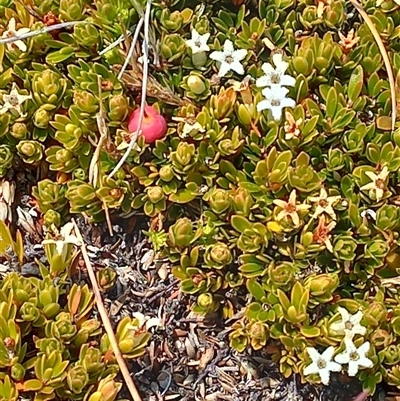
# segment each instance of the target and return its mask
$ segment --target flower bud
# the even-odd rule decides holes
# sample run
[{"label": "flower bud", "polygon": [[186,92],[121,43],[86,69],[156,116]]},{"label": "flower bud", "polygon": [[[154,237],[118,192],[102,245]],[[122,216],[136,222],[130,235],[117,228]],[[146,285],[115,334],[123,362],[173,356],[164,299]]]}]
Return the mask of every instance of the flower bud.
[{"label": "flower bud", "polygon": [[218,214],[220,214],[226,211],[230,207],[231,203],[231,197],[229,192],[223,189],[218,188],[210,191],[208,200],[210,207],[212,211]]},{"label": "flower bud", "polygon": [[331,295],[335,291],[339,284],[339,279],[337,274],[321,274],[315,277],[311,277],[307,282],[310,287],[310,292],[312,296],[317,297],[327,295]]},{"label": "flower bud", "polygon": [[387,311],[383,303],[379,302],[372,302],[366,310],[365,309],[364,316],[365,320],[367,321],[369,325],[374,326],[379,326],[382,322],[386,321],[387,313]]},{"label": "flower bud", "polygon": [[47,227],[54,225],[58,227],[61,225],[61,217],[59,213],[53,210],[49,210],[45,213],[44,218],[44,222]]},{"label": "flower bud", "polygon": [[87,401],[114,401],[116,398],[122,386],[122,384],[115,382],[112,377],[109,376],[99,382],[97,391],[92,394]]},{"label": "flower bud", "polygon": [[187,80],[187,84],[189,88],[194,94],[199,95],[205,92],[206,88],[206,86],[204,82],[200,76],[193,74],[189,76]]},{"label": "flower bud", "polygon": [[44,146],[40,143],[36,141],[26,140],[19,142],[17,146],[17,150],[20,156],[25,163],[29,164],[33,164],[39,162],[43,158],[43,154]]},{"label": "flower bud", "polygon": [[111,121],[122,121],[127,117],[129,109],[128,99],[123,95],[115,95],[110,97],[109,104],[109,110],[108,115]]},{"label": "flower bud", "polygon": [[191,162],[192,158],[195,153],[195,148],[194,144],[189,144],[184,142],[180,142],[175,153],[174,154],[177,162],[182,166],[188,166]]},{"label": "flower bud", "polygon": [[147,195],[150,202],[155,204],[164,199],[164,193],[161,187],[157,186],[153,186],[148,188],[147,189]]},{"label": "flower bud", "polygon": [[384,352],[384,356],[385,358],[384,363],[388,365],[394,365],[399,363],[400,361],[400,349],[399,345],[391,345],[385,349]]},{"label": "flower bud", "polygon": [[239,187],[233,197],[233,203],[235,211],[241,212],[246,216],[248,216],[253,205],[253,199],[248,191],[244,189],[240,188]]},{"label": "flower bud", "polygon": [[87,91],[75,91],[74,94],[73,99],[76,106],[82,111],[91,114],[95,113],[98,109],[98,101],[96,97],[91,93]]},{"label": "flower bud", "polygon": [[252,121],[252,117],[250,113],[249,109],[251,106],[250,104],[249,106],[242,104],[241,103],[238,107],[238,111],[237,113],[240,123],[246,126],[250,126]]},{"label": "flower bud", "polygon": [[29,133],[26,124],[22,123],[16,123],[12,126],[10,134],[15,138],[19,140],[24,140],[28,139],[29,135]]},{"label": "flower bud", "polygon": [[73,393],[77,394],[81,394],[82,391],[89,381],[89,377],[86,371],[83,367],[79,365],[75,365],[75,366],[69,369],[67,375],[67,383],[69,388]]},{"label": "flower bud", "polygon": [[231,251],[225,243],[219,242],[209,246],[206,251],[205,255],[205,259],[208,265],[213,268],[220,269],[232,263],[233,257]]},{"label": "flower bud", "polygon": [[168,165],[161,167],[159,174],[161,179],[166,182],[170,182],[174,177],[174,173],[172,168]]},{"label": "flower bud", "polygon": [[49,112],[43,109],[37,109],[33,116],[33,122],[35,126],[41,129],[46,129],[48,126],[51,119]]},{"label": "flower bud", "polygon": [[204,293],[206,294],[201,294],[198,296],[197,303],[202,309],[207,310],[211,310],[214,303],[213,297],[212,294],[208,293]]},{"label": "flower bud", "polygon": [[173,246],[176,246],[180,248],[184,248],[189,246],[194,236],[192,222],[187,218],[180,218],[176,223],[169,228],[169,240]]}]

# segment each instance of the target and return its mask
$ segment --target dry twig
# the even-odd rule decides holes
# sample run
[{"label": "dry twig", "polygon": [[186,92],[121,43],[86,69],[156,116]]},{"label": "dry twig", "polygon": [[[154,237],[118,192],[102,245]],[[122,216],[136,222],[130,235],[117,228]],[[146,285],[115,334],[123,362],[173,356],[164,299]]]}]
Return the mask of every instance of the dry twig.
[{"label": "dry twig", "polygon": [[387,72],[390,86],[392,105],[392,130],[394,130],[396,121],[397,114],[396,93],[396,83],[394,77],[393,71],[388,53],[380,36],[374,24],[360,3],[356,0],[349,0],[360,14],[371,31],[372,35],[373,35],[381,53]]},{"label": "dry twig", "polygon": [[[88,175],[89,175],[89,181],[96,189],[99,184],[99,174],[100,168],[99,164],[100,154],[102,147],[109,137],[109,133],[106,122],[102,96],[101,77],[102,76],[98,75],[99,99],[99,106],[100,110],[96,117],[97,124],[100,135],[100,137],[90,163]],[[110,217],[109,212],[107,205],[105,201],[103,201],[103,207],[105,212],[106,220],[110,236],[113,236],[113,231]]]},{"label": "dry twig", "polygon": [[81,251],[89,276],[93,289],[98,310],[102,320],[105,330],[107,334],[122,374],[132,397],[133,401],[143,401],[131,377],[124,358],[120,350],[105,307],[102,298],[95,274],[89,258],[83,238],[74,219],[73,221],[75,234],[81,244]]},{"label": "dry twig", "polygon": [[148,57],[149,39],[149,25],[150,15],[152,0],[147,0],[146,9],[144,19],[144,28],[143,51],[143,73],[142,88],[140,110],[138,126],[135,132],[131,134],[130,142],[129,145],[121,159],[119,161],[117,165],[109,175],[110,178],[121,168],[128,157],[141,133],[141,128],[145,112],[147,89],[148,78],[149,72],[149,61]]}]

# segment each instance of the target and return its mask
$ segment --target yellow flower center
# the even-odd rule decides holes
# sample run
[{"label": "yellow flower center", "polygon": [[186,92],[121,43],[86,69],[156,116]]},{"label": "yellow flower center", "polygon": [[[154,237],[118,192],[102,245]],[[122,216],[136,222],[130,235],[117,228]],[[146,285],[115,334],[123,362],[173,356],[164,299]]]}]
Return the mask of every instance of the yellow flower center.
[{"label": "yellow flower center", "polygon": [[322,369],[326,368],[326,364],[325,360],[321,359],[319,359],[317,363],[318,368],[321,369]]}]

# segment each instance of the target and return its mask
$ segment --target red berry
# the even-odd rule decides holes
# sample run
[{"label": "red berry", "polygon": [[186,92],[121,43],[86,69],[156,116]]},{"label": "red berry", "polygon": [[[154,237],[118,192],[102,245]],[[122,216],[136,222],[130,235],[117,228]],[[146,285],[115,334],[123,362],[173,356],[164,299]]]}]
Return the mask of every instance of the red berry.
[{"label": "red berry", "polygon": [[[142,134],[145,138],[145,142],[149,144],[154,142],[158,139],[164,137],[167,131],[167,123],[164,117],[158,113],[156,109],[151,106],[146,106],[144,115],[141,127]],[[132,114],[129,120],[128,127],[130,133],[134,133],[137,129],[139,124],[140,108],[137,108]]]}]

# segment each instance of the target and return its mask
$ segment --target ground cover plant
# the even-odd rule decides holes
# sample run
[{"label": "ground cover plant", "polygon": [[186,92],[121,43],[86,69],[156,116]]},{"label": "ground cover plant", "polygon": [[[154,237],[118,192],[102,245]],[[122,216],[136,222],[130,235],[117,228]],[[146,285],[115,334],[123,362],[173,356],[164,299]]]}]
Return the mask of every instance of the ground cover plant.
[{"label": "ground cover plant", "polygon": [[[41,401],[56,399],[63,400],[114,401],[123,385],[115,379],[119,370],[108,335],[104,331],[101,321],[92,314],[95,298],[87,284],[81,285],[71,282],[77,270],[74,266],[78,253],[73,249],[78,240],[71,233],[73,223],[68,223],[61,232],[58,239],[47,238],[43,242],[47,261],[36,260],[40,273],[40,277],[26,277],[14,272],[8,274],[1,280],[0,297],[0,399],[6,401],[17,401],[23,398]],[[131,317],[127,316],[118,323],[115,332],[118,345],[125,358],[135,358],[143,354],[150,336],[147,331],[148,325],[144,316],[139,314]],[[11,264],[20,265],[24,258],[24,248],[20,240],[13,241],[9,229],[0,221],[2,239],[0,251],[8,253]]]},{"label": "ground cover plant", "polygon": [[174,0],[149,2],[130,0],[33,0],[26,2],[3,0],[0,9],[2,32],[0,90],[0,175],[2,179],[2,218],[8,225],[12,220],[10,189],[21,171],[37,177],[32,193],[49,237],[75,214],[83,215],[89,224],[134,216],[149,223],[145,233],[159,257],[167,257],[193,311],[203,316],[212,314],[231,319],[230,345],[237,351],[266,349],[285,377],[297,373],[303,381],[328,385],[332,371],[359,378],[366,392],[373,393],[380,382],[400,388],[399,225],[400,133],[397,120],[400,4],[396,1],[262,0],[197,1]]}]

